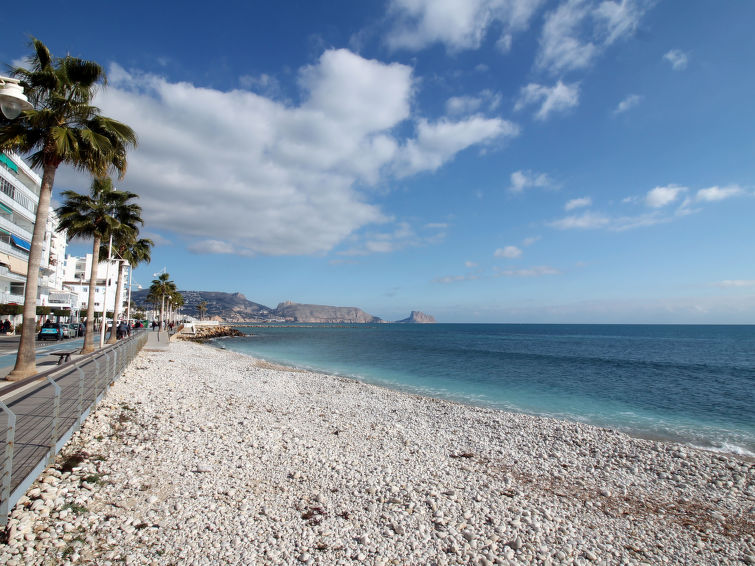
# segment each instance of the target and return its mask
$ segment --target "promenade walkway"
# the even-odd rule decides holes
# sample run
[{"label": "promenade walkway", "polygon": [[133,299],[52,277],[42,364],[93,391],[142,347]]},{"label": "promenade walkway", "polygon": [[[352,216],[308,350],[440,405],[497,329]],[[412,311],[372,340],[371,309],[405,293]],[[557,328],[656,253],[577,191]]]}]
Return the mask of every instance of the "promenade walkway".
[{"label": "promenade walkway", "polygon": [[[148,343],[155,344],[154,349],[167,349],[169,342],[168,332],[150,332],[145,330],[114,345],[107,345],[88,356],[72,355],[71,362],[57,367],[58,356],[44,346],[38,348],[37,368],[40,373],[48,373],[49,377],[29,380],[29,383],[0,381],[0,400],[15,414],[14,439],[11,457],[7,451],[4,433],[0,439],[0,477],[0,525],[4,524],[8,510],[57,453],[88,414],[90,409],[105,393],[110,383],[118,377],[131,359]],[[58,342],[58,350],[71,351],[81,350],[82,339]],[[2,428],[11,426],[10,417],[3,411],[0,419]],[[14,352],[11,365],[2,368],[5,376],[12,368],[16,358]],[[8,467],[8,461],[12,461],[12,468]]]},{"label": "promenade walkway", "polygon": [[[77,352],[71,356],[72,360],[79,358],[78,352],[83,346],[83,337],[58,341],[36,342],[37,368],[39,374],[54,368],[60,359],[56,352]],[[5,378],[12,370],[15,365],[18,346],[20,340],[20,336],[0,336],[0,390],[6,383]],[[169,348],[169,336],[167,331],[159,332],[148,330],[148,341],[145,348],[149,351],[163,351]],[[99,334],[96,339],[94,344],[99,345]]]},{"label": "promenade walkway", "polygon": [[148,330],[147,343],[143,349],[146,351],[165,351],[169,349],[170,341],[170,334],[166,331],[156,331]]}]

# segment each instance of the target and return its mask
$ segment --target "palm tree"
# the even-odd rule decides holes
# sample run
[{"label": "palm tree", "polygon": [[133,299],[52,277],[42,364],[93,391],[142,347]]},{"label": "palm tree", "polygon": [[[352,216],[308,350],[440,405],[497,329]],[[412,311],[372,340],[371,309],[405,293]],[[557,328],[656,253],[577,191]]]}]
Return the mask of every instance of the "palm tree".
[{"label": "palm tree", "polygon": [[183,295],[180,291],[176,291],[171,297],[171,303],[174,309],[174,321],[175,319],[175,315],[178,315],[180,313],[180,309],[184,306],[185,302]]},{"label": "palm tree", "polygon": [[161,300],[159,296],[155,294],[155,291],[151,286],[147,295],[144,299],[146,303],[152,307],[151,309],[153,312],[153,318],[154,316],[154,311],[157,310]]},{"label": "palm tree", "polygon": [[149,292],[159,299],[160,303],[160,312],[159,321],[161,330],[164,320],[165,298],[171,295],[177,289],[173,281],[169,280],[169,273],[161,273],[158,278],[153,280]]},{"label": "palm tree", "polygon": [[[114,326],[118,317],[118,313],[121,303],[123,273],[125,264],[127,261],[132,268],[141,263],[145,262],[149,263],[151,259],[151,249],[155,244],[149,239],[136,239],[135,237],[138,233],[127,229],[123,229],[113,236],[112,249],[113,255],[117,255],[122,261],[118,261],[118,268],[117,283],[113,321]],[[100,245],[100,255],[106,255],[109,251],[109,246],[102,241]],[[108,343],[117,343],[117,334],[111,331],[111,333]]]},{"label": "palm tree", "polygon": [[118,191],[112,186],[112,180],[108,177],[96,179],[92,182],[89,195],[81,195],[73,191],[65,191],[61,194],[66,200],[62,206],[56,209],[59,219],[59,231],[66,230],[69,237],[93,238],[92,262],[87,310],[86,334],[82,353],[87,353],[94,350],[93,334],[94,300],[101,243],[112,235],[115,238],[121,237],[133,240],[138,232],[138,225],[143,223],[140,206],[128,201],[139,196],[133,193]]},{"label": "palm tree", "polygon": [[207,311],[207,301],[203,300],[196,306],[196,308],[199,313],[200,317],[200,321],[203,320],[204,313],[205,315]]},{"label": "palm tree", "polygon": [[33,51],[30,68],[16,67],[10,72],[19,80],[34,108],[23,112],[19,118],[11,121],[0,115],[0,148],[29,154],[32,167],[42,169],[41,188],[29,255],[23,317],[23,328],[15,367],[6,379],[17,380],[36,373],[35,354],[35,325],[39,270],[52,190],[56,171],[59,165],[64,163],[97,176],[105,175],[109,170],[116,170],[122,179],[127,167],[126,152],[129,146],[136,146],[136,136],[132,129],[124,124],[100,114],[100,110],[91,103],[98,87],[106,83],[106,74],[99,64],[67,55],[61,58],[54,57],[40,40],[32,38]]}]

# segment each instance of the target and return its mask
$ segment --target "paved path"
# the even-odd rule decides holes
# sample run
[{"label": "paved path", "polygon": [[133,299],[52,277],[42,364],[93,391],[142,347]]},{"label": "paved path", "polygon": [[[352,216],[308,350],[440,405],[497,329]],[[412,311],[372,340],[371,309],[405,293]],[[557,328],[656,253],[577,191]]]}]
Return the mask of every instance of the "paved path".
[{"label": "paved path", "polygon": [[[115,345],[108,345],[102,350],[96,350],[94,355],[83,357],[74,354],[73,359],[82,358],[77,368],[69,365],[53,375],[55,386],[46,380],[35,380],[13,391],[4,393],[0,386],[0,396],[16,417],[13,459],[13,473],[11,477],[11,494],[18,488],[24,490],[35,477],[37,468],[44,468],[46,455],[51,448],[66,441],[69,433],[84,411],[91,406],[99,394],[107,389],[108,384],[122,371],[128,361],[135,355],[139,337],[132,337],[131,341],[120,341]],[[40,373],[49,370],[57,366],[57,356],[50,362],[50,349],[45,346],[37,350],[37,368]],[[56,342],[61,350],[73,351],[81,349],[83,339]],[[5,470],[5,437],[0,439],[0,456]],[[3,414],[2,426],[7,426],[7,417]],[[169,338],[166,332],[165,337],[166,344]],[[0,382],[1,387],[8,382]]]},{"label": "paved path", "polygon": [[[84,338],[65,339],[58,341],[35,342],[37,371],[41,373],[50,369],[57,364],[59,357],[52,353],[66,351],[77,351],[82,348]],[[18,347],[20,336],[0,336],[0,388],[6,383],[5,378],[15,366]],[[148,351],[166,351],[169,346],[169,335],[167,331],[159,332],[148,330],[148,341],[144,349]],[[99,343],[99,333],[95,340],[95,350]],[[78,357],[74,355],[72,359]]]},{"label": "paved path", "polygon": [[170,337],[167,331],[159,331],[148,330],[147,344],[144,346],[143,350],[148,351],[164,351],[168,350],[170,343]]},{"label": "paved path", "polygon": [[[52,356],[53,352],[66,351],[79,351],[83,346],[83,337],[71,339],[64,339],[60,341],[52,341],[36,342],[35,346],[36,352],[36,362],[38,372],[43,372],[49,370],[53,366],[57,364],[58,356]],[[20,337],[18,336],[0,337],[0,388],[5,382],[5,377],[15,366],[17,353]]]}]

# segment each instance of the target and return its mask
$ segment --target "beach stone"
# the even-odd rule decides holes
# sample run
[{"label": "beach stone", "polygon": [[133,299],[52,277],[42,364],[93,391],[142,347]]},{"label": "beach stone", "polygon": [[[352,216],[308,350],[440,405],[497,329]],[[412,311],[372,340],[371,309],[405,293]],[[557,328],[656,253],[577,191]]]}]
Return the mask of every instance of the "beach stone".
[{"label": "beach stone", "polygon": [[[430,564],[638,564],[640,558],[651,564],[751,563],[753,537],[725,537],[721,522],[737,516],[748,529],[755,467],[731,457],[639,439],[585,425],[427,399],[333,376],[265,367],[247,356],[196,344],[178,343],[167,353],[141,353],[70,441],[75,450],[107,457],[86,459],[70,474],[43,473],[59,482],[35,482],[10,518],[8,545],[0,547],[0,563],[58,563],[64,549],[80,563],[283,564],[347,564],[351,562],[415,566]],[[688,517],[710,531],[689,530],[668,518],[676,516],[675,506],[689,506]],[[208,444],[208,437],[224,438],[223,447]],[[97,472],[103,481],[88,483],[82,480]],[[696,512],[695,502],[705,501],[706,510]],[[614,493],[631,499],[607,501]],[[653,503],[653,513],[643,509],[644,501]],[[470,453],[475,459],[448,457]],[[119,418],[129,406],[127,422]],[[654,541],[642,548],[637,541]]]}]

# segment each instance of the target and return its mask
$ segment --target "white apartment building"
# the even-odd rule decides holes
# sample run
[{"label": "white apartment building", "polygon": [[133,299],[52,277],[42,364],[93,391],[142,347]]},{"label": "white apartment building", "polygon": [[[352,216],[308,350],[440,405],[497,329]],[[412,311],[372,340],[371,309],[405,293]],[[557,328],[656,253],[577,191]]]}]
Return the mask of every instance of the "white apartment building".
[{"label": "white apartment building", "polygon": [[[0,303],[10,303],[23,304],[29,253],[41,186],[41,178],[34,172],[15,154],[8,152],[0,153]],[[47,221],[40,265],[37,305],[51,307],[55,309],[70,309],[73,318],[77,319],[78,311],[87,310],[89,277],[91,272],[92,253],[82,257],[66,256],[67,234],[57,232],[58,220],[56,213],[51,208]],[[116,261],[111,262],[108,286],[107,281],[107,261],[99,263],[97,270],[97,283],[95,295],[95,311],[101,312],[104,303],[108,311],[112,311],[114,306],[118,265]],[[122,311],[127,301],[127,267],[124,271]],[[19,315],[13,323],[20,321]]]},{"label": "white apartment building", "polygon": [[[79,311],[84,317],[88,302],[89,284],[93,257],[91,253],[83,257],[67,255],[63,263],[63,285],[75,296],[71,305],[74,311]],[[108,280],[107,261],[98,262],[97,271],[97,280],[95,290],[95,311],[101,314],[104,302],[107,311],[113,311],[114,307],[117,288],[118,262],[114,260],[110,263],[109,276]],[[121,305],[118,312],[123,313],[128,299],[128,274],[129,266],[127,265],[123,272]]]},{"label": "white apartment building", "polygon": [[[13,153],[0,153],[0,303],[10,303],[23,304],[30,247],[41,186],[41,178],[25,164],[23,160]],[[57,233],[58,219],[54,211],[50,210],[45,228],[45,236],[40,263],[40,273],[36,305],[57,308],[72,308],[75,297],[64,288],[63,262],[67,244],[66,234]]]},{"label": "white apartment building", "polygon": [[12,153],[0,153],[0,303],[12,303],[23,304],[29,252],[41,184],[41,179],[22,160]]}]

